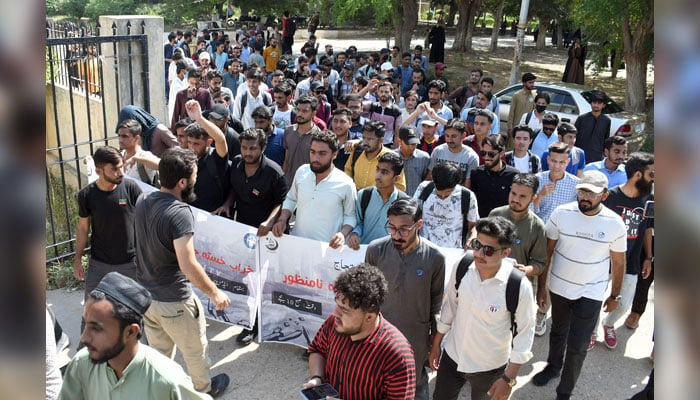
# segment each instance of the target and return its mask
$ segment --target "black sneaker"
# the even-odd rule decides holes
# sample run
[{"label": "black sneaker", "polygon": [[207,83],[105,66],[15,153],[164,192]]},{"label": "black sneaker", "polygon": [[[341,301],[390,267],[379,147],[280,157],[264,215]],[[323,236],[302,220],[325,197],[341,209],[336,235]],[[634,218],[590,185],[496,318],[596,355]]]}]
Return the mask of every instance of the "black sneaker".
[{"label": "black sneaker", "polygon": [[551,379],[559,376],[560,372],[550,365],[548,364],[542,371],[533,376],[532,381],[535,386],[543,386],[547,384]]},{"label": "black sneaker", "polygon": [[570,400],[571,396],[572,395],[558,394],[557,395],[556,400]]},{"label": "black sneaker", "polygon": [[207,392],[211,397],[215,398],[221,395],[227,388],[230,382],[230,379],[228,375],[224,373],[212,377],[211,382],[211,388],[209,392]]},{"label": "black sneaker", "polygon": [[238,336],[236,340],[238,344],[246,345],[250,344],[257,336],[257,330],[252,330],[244,329]]}]

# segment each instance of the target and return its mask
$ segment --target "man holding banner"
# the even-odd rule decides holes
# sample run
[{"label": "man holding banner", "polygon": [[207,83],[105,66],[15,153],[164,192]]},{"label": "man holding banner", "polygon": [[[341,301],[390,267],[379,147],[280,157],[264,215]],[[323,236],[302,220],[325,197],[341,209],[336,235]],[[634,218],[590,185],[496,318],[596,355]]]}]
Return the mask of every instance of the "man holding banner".
[{"label": "man holding banner", "polygon": [[281,215],[272,230],[275,236],[281,237],[293,212],[296,210],[296,220],[292,235],[322,241],[329,241],[329,246],[333,248],[342,247],[356,223],[355,204],[357,196],[354,182],[342,171],[334,167],[333,163],[338,151],[338,141],[336,135],[329,131],[313,131],[310,148],[310,164],[304,164],[298,169],[282,207]]},{"label": "man holding banner", "polygon": [[419,238],[419,232],[422,226],[422,212],[416,201],[409,199],[402,199],[396,201],[389,207],[386,228],[390,236],[374,240],[369,244],[365,256],[365,262],[378,267],[387,278],[389,290],[386,300],[382,307],[383,315],[403,333],[413,348],[416,370],[416,399],[429,399],[429,390],[427,364],[430,347],[430,334],[436,332],[436,319],[441,307],[445,275],[445,257],[436,246],[427,240]]},{"label": "man holding banner", "polygon": [[345,399],[365,400],[384,399],[390,400],[413,399],[415,391],[415,365],[410,345],[400,331],[382,316],[380,310],[388,291],[387,281],[381,272],[376,267],[363,263],[340,274],[334,284],[336,307],[317,333],[309,347],[309,358],[310,378],[303,388],[314,387],[326,382],[338,391],[338,398]]},{"label": "man holding banner", "polygon": [[151,294],[153,301],[144,316],[144,327],[150,345],[172,359],[176,345],[181,351],[196,390],[216,397],[224,392],[229,383],[229,377],[224,373],[209,379],[210,364],[207,351],[206,325],[204,307],[192,289],[192,283],[209,297],[219,311],[230,305],[230,298],[217,288],[195,257],[193,234],[195,223],[192,211],[185,201],[192,202],[194,195],[194,186],[197,179],[197,155],[192,151],[175,147],[165,152],[159,165],[162,189],[139,196],[135,211],[135,229],[137,264],[137,279]]}]

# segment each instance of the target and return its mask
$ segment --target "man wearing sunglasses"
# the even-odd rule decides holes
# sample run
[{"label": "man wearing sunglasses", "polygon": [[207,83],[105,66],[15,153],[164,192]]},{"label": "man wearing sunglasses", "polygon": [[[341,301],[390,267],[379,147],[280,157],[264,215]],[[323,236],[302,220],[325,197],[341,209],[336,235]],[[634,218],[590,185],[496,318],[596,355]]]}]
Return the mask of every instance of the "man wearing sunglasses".
[{"label": "man wearing sunglasses", "polygon": [[501,134],[487,136],[481,143],[480,155],[483,159],[485,163],[472,172],[470,182],[470,189],[474,191],[479,205],[479,214],[482,218],[488,216],[492,209],[504,205],[508,204],[508,198],[513,178],[519,171],[515,168],[505,163],[502,159],[505,148],[505,139]]},{"label": "man wearing sunglasses", "polygon": [[402,199],[393,202],[387,211],[386,231],[389,236],[372,241],[366,251],[365,262],[378,267],[387,278],[389,289],[386,299],[382,307],[382,313],[407,339],[413,348],[416,368],[416,399],[428,399],[429,391],[427,365],[430,339],[430,335],[436,333],[436,318],[442,303],[445,272],[445,259],[439,248],[430,242],[420,238],[419,232],[423,224],[421,208],[414,199]]},{"label": "man wearing sunglasses", "polygon": [[[521,366],[532,358],[535,316],[533,289],[528,279],[520,279],[518,304],[513,317],[518,329],[514,337],[511,332],[511,315],[506,304],[506,284],[515,265],[514,259],[507,259],[516,240],[516,231],[513,223],[502,217],[479,219],[476,225],[477,236],[470,242],[474,259],[457,287],[457,267],[453,272],[447,287],[447,295],[437,322],[437,333],[434,337],[429,357],[430,366],[438,372],[433,400],[457,399],[461,388],[468,381],[471,387],[471,400],[491,399],[505,400],[509,397]],[[444,344],[445,351],[441,354],[441,341],[449,331]]]},{"label": "man wearing sunglasses", "polygon": [[[551,269],[549,285],[552,313],[552,322],[549,351],[546,367],[532,378],[535,386],[544,386],[552,379],[561,375],[561,379],[556,391],[558,400],[565,400],[570,398],[586,357],[591,335],[595,328],[602,304],[605,312],[611,312],[618,307],[625,268],[625,255],[627,247],[627,230],[621,217],[601,203],[609,196],[607,178],[600,171],[585,171],[576,187],[577,201],[557,207],[546,224],[548,265],[539,277],[537,299],[540,308],[547,303],[547,271]],[[609,298],[604,298],[610,275],[612,282]]]},{"label": "man wearing sunglasses", "polygon": [[559,123],[559,117],[553,113],[546,113],[542,120],[542,128],[536,135],[532,143],[531,152],[542,160],[543,159],[543,155],[548,149],[550,145],[559,141],[558,135],[554,134]]}]

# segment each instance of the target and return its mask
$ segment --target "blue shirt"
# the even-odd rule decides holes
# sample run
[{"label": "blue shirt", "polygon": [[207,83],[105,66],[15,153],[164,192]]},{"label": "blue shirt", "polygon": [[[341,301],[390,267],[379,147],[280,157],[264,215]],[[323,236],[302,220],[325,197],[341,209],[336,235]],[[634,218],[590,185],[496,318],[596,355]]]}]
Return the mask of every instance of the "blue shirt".
[{"label": "blue shirt", "polygon": [[531,148],[532,153],[540,157],[541,160],[544,160],[543,155],[548,149],[550,145],[559,141],[558,135],[553,132],[548,138],[541,129],[533,141]]},{"label": "blue shirt", "polygon": [[[443,103],[442,108],[436,113],[439,117],[448,121],[453,118],[453,113],[452,109]],[[422,125],[421,121],[427,117],[427,115],[424,111],[423,113],[419,115],[416,119],[416,124],[418,136],[422,136]],[[437,123],[438,128],[435,135],[442,137],[444,134],[444,124]]]},{"label": "blue shirt", "polygon": [[[355,210],[357,223],[352,231],[359,235],[361,244],[368,244],[373,240],[387,236],[388,234],[384,228],[388,220],[387,212],[392,203],[397,199],[399,190],[396,187],[385,204],[381,196],[375,187],[371,186],[360,190],[357,197]],[[364,217],[362,216],[361,205],[362,193],[370,189],[372,192]]]},{"label": "blue shirt", "polygon": [[264,155],[270,159],[275,162],[281,167],[284,161],[285,151],[283,143],[284,134],[284,130],[280,128],[274,128],[270,134],[267,139],[267,144],[264,153]]},{"label": "blue shirt", "polygon": [[412,73],[413,71],[411,67],[404,68],[401,64],[400,66],[396,67],[392,78],[401,78],[401,92],[403,96],[413,85],[412,80]]},{"label": "blue shirt", "polygon": [[[534,208],[534,203],[529,204],[530,209],[534,211],[541,220],[546,224],[555,208],[563,204],[577,201],[576,186],[579,182],[579,178],[565,171],[564,177],[556,182],[555,190],[551,194],[542,197],[537,208]],[[548,170],[537,174],[540,190],[547,184],[551,182]]]},{"label": "blue shirt", "polygon": [[220,72],[225,72],[224,68],[228,59],[228,55],[225,51],[220,54],[214,52],[212,56],[215,66],[216,64],[216,69]]},{"label": "blue shirt", "polygon": [[245,76],[241,73],[239,73],[237,78],[233,76],[232,72],[228,72],[223,75],[223,86],[231,90],[234,97],[232,97],[232,104],[238,89],[239,85],[245,82]]},{"label": "blue shirt", "polygon": [[590,163],[585,166],[584,171],[595,170],[599,171],[606,175],[608,182],[608,189],[621,185],[627,182],[627,177],[624,164],[621,164],[613,171],[608,170],[605,166],[606,157],[602,160],[597,162]]},{"label": "blue shirt", "polygon": [[[469,112],[476,107],[466,107],[462,109],[460,114],[460,118],[468,123],[473,127],[474,125],[474,116],[469,116]],[[500,133],[500,123],[498,115],[494,113],[494,118],[492,123],[492,127],[489,132],[490,135],[492,135]],[[554,136],[556,135],[551,135]]]}]

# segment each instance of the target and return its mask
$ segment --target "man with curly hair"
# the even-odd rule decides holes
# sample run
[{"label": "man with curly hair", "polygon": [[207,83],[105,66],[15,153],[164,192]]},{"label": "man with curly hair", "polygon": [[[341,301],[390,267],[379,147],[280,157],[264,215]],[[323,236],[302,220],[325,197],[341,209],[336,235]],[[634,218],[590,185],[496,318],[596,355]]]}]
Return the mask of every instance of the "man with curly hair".
[{"label": "man with curly hair", "polygon": [[380,270],[366,263],[362,263],[356,267],[348,270],[339,275],[334,285],[336,308],[318,331],[308,350],[309,355],[310,380],[304,384],[304,388],[310,388],[327,382],[338,391],[340,399],[412,399],[415,394],[415,366],[413,354],[409,343],[399,330],[382,317],[380,308],[387,294],[388,287],[386,279]]}]

